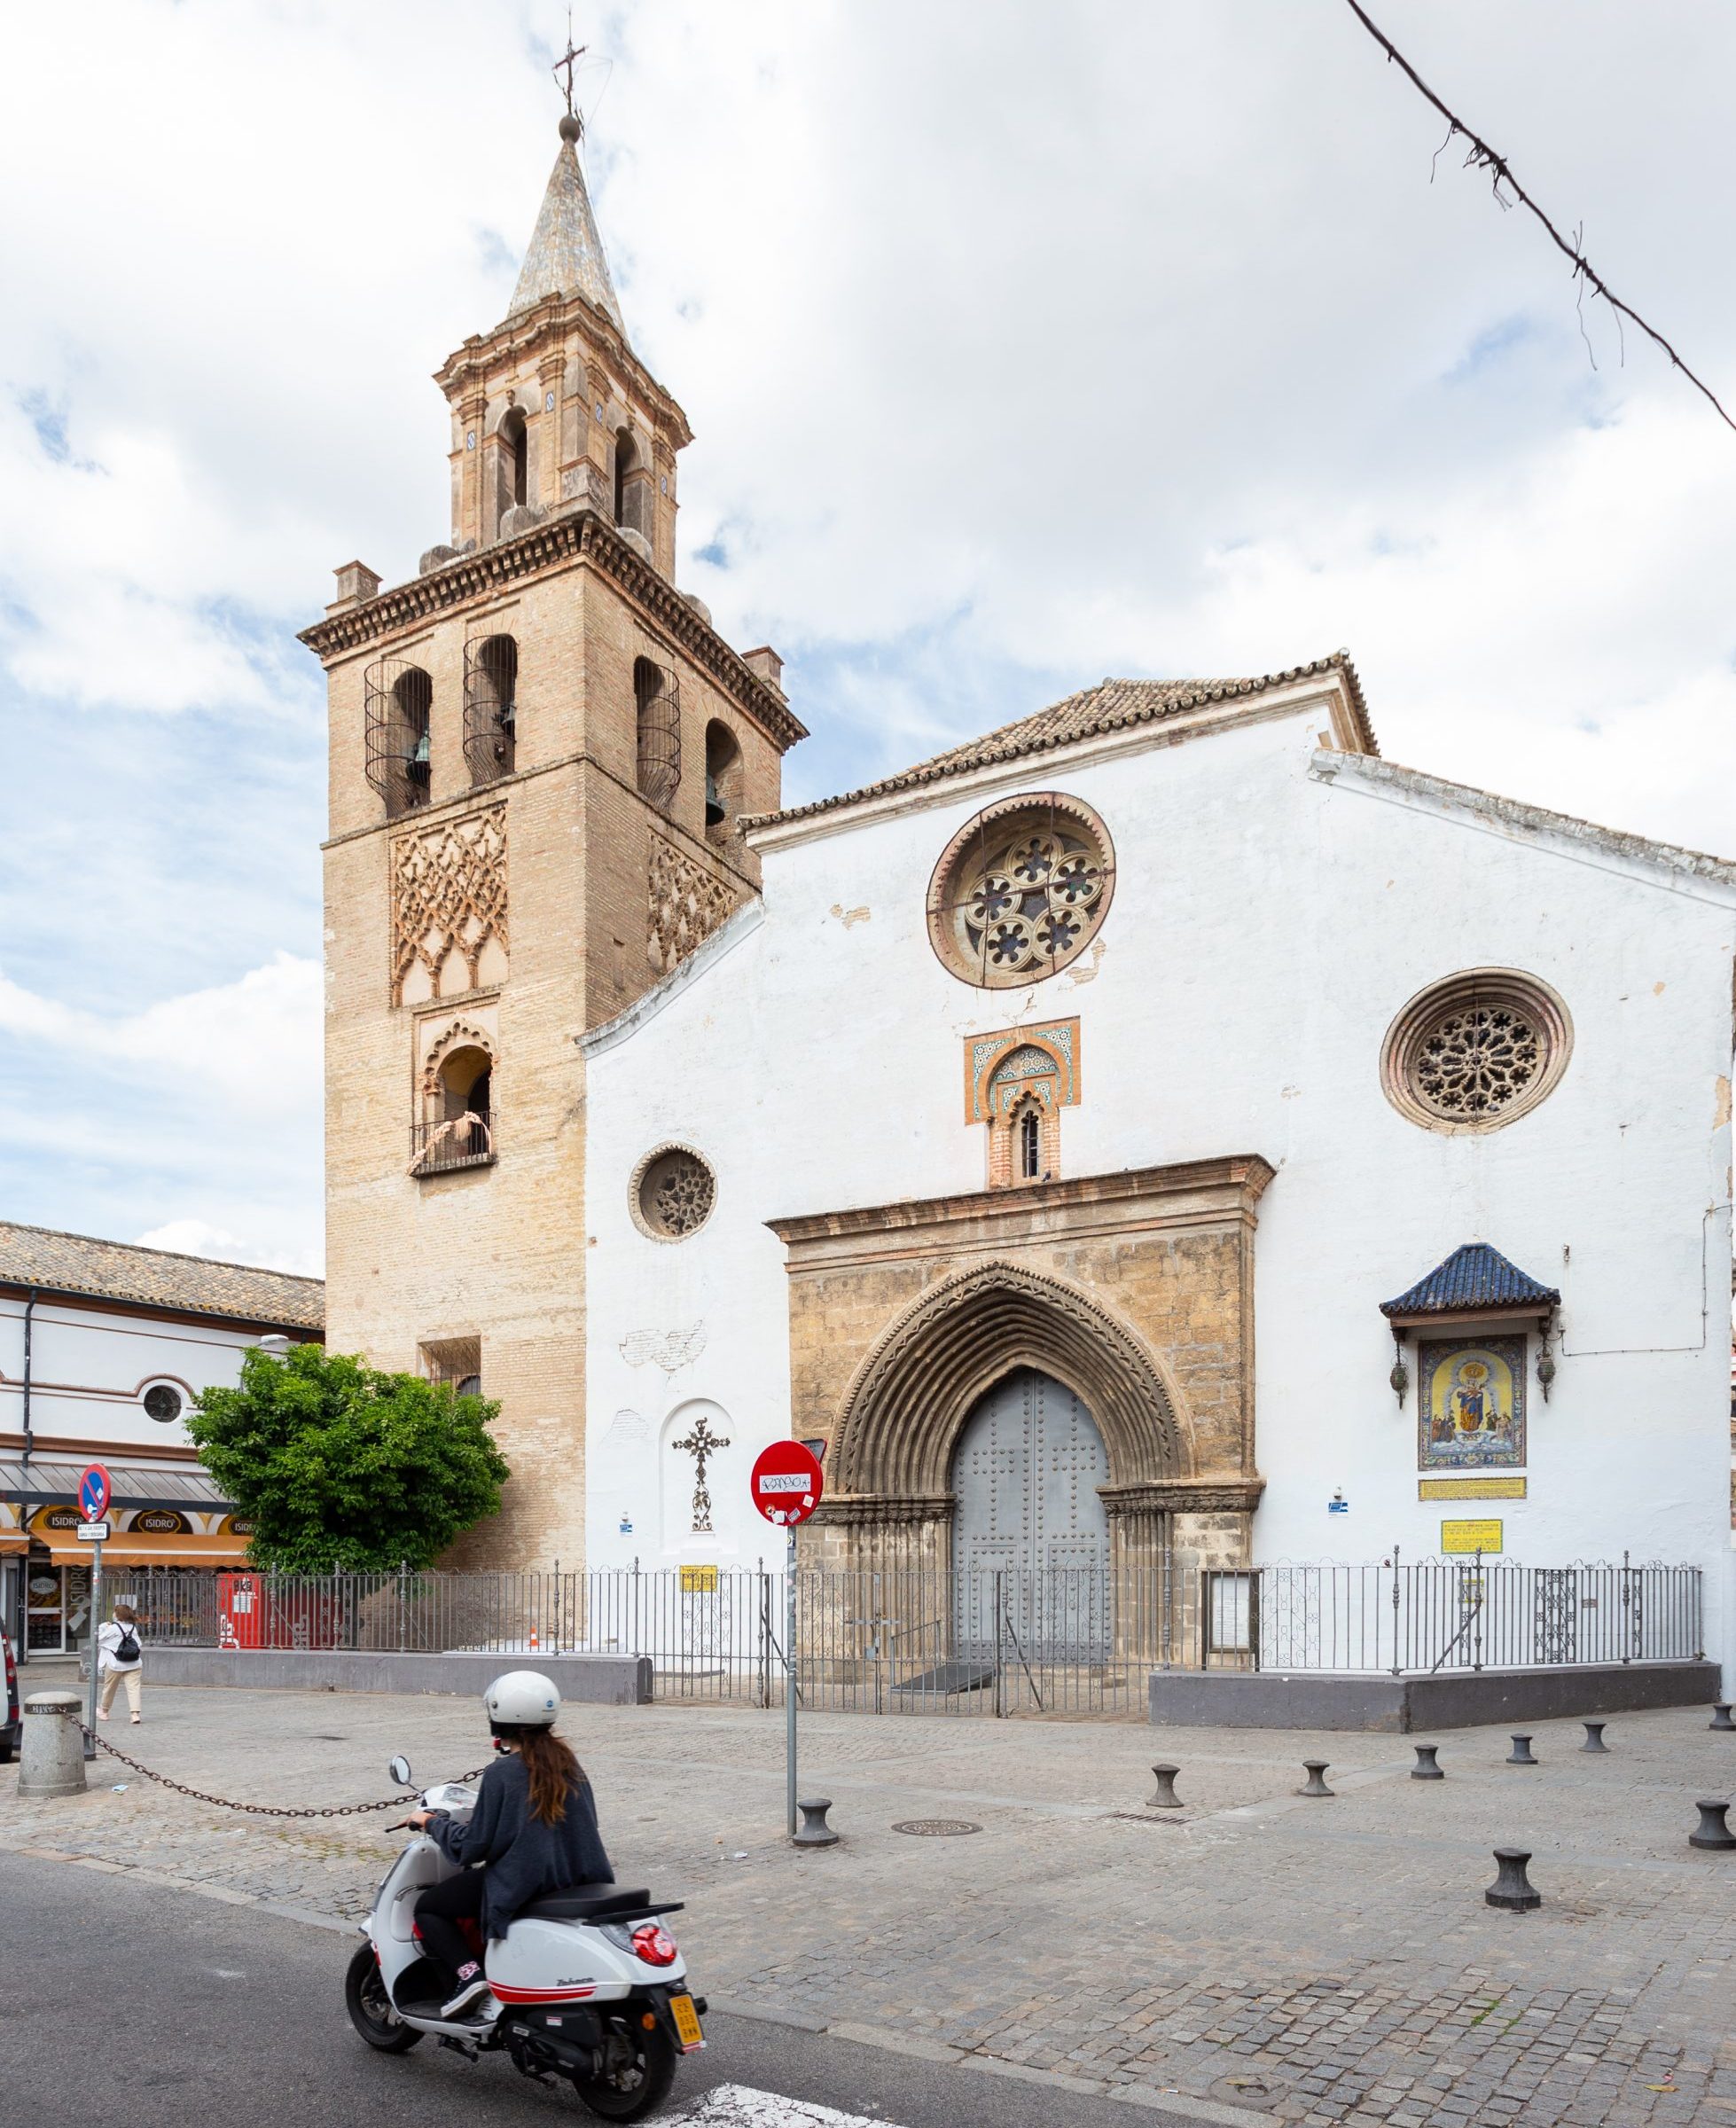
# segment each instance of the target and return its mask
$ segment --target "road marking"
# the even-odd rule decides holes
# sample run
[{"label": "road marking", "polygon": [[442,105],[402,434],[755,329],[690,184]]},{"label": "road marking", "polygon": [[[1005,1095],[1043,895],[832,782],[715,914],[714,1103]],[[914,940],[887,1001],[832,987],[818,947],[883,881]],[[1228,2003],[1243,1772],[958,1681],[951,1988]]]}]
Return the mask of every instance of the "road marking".
[{"label": "road marking", "polygon": [[733,2083],[714,2088],[694,2108],[673,2117],[669,2128],[895,2128],[882,2117],[848,2114],[828,2107]]}]

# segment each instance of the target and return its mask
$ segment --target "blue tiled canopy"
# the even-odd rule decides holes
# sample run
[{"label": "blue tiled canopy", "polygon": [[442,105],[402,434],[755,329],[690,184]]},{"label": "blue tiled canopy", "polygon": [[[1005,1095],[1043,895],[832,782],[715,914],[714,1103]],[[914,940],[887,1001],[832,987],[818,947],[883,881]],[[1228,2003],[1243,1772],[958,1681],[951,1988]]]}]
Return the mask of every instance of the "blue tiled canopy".
[{"label": "blue tiled canopy", "polygon": [[1541,1311],[1560,1304],[1560,1293],[1529,1277],[1487,1243],[1465,1244],[1401,1295],[1380,1304],[1381,1312],[1390,1318],[1534,1308]]}]

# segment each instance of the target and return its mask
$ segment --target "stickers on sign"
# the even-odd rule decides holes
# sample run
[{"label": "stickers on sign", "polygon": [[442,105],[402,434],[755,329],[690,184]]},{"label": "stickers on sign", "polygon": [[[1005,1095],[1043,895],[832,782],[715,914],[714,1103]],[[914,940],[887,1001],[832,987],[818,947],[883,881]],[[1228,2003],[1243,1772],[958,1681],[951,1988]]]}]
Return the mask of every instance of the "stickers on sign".
[{"label": "stickers on sign", "polygon": [[85,1521],[95,1521],[102,1518],[108,1507],[111,1493],[109,1474],[102,1464],[93,1463],[86,1467],[81,1476],[78,1490],[78,1505]]},{"label": "stickers on sign", "polygon": [[771,1443],[756,1459],[750,1477],[750,1496],[757,1511],[774,1525],[788,1528],[798,1525],[810,1517],[823,1495],[824,1484],[819,1461],[802,1443],[786,1439]]}]

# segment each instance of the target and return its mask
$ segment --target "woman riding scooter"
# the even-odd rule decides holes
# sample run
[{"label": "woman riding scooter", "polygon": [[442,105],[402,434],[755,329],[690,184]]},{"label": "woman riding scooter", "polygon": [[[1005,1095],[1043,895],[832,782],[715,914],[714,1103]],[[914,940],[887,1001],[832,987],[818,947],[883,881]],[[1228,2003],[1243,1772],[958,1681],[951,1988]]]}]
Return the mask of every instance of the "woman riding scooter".
[{"label": "woman riding scooter", "polygon": [[612,1884],[614,1873],[600,1840],[592,1791],[569,1746],[552,1733],[561,1701],[553,1681],[540,1673],[516,1670],[495,1679],[482,1697],[499,1758],[482,1776],[474,1809],[466,1820],[442,1811],[417,1811],[406,1822],[427,1832],[460,1872],[420,1894],[416,1905],[416,1928],[426,1955],[446,1969],[453,1991],[441,2014],[457,2019],[489,1994],[489,1981],[457,1922],[477,1918],[486,1942],[504,1938],[513,1918],[537,1896],[582,1884]]}]

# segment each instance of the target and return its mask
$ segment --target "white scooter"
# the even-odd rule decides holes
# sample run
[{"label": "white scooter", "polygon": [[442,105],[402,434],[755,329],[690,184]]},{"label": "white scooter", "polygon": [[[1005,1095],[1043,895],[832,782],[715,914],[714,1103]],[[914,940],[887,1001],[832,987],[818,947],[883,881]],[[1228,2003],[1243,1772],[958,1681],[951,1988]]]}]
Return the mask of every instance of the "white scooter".
[{"label": "white scooter", "polygon": [[[652,1904],[644,1890],[586,1886],[538,1897],[513,1920],[504,1940],[487,1944],[484,1968],[491,1991],[474,2015],[450,2021],[441,2015],[444,1982],[424,1955],[413,1925],[418,1895],[457,1871],[434,1840],[420,1832],[407,1845],[380,1887],[346,1978],[348,2016],[363,2038],[381,2053],[403,2053],[427,2033],[471,2057],[503,2048],[521,2072],[542,2080],[568,2077],[588,2109],[606,2120],[636,2121],[653,2111],[669,2093],[680,2057],[704,2046],[700,2021],[707,2005],[688,1988],[684,1961],[661,1917],[679,1910],[679,1903]],[[475,1791],[450,1782],[423,1791],[418,1807],[460,1816],[474,1809]],[[408,1762],[400,1756],[390,1762],[390,1777],[406,1789],[413,1787]]]}]

